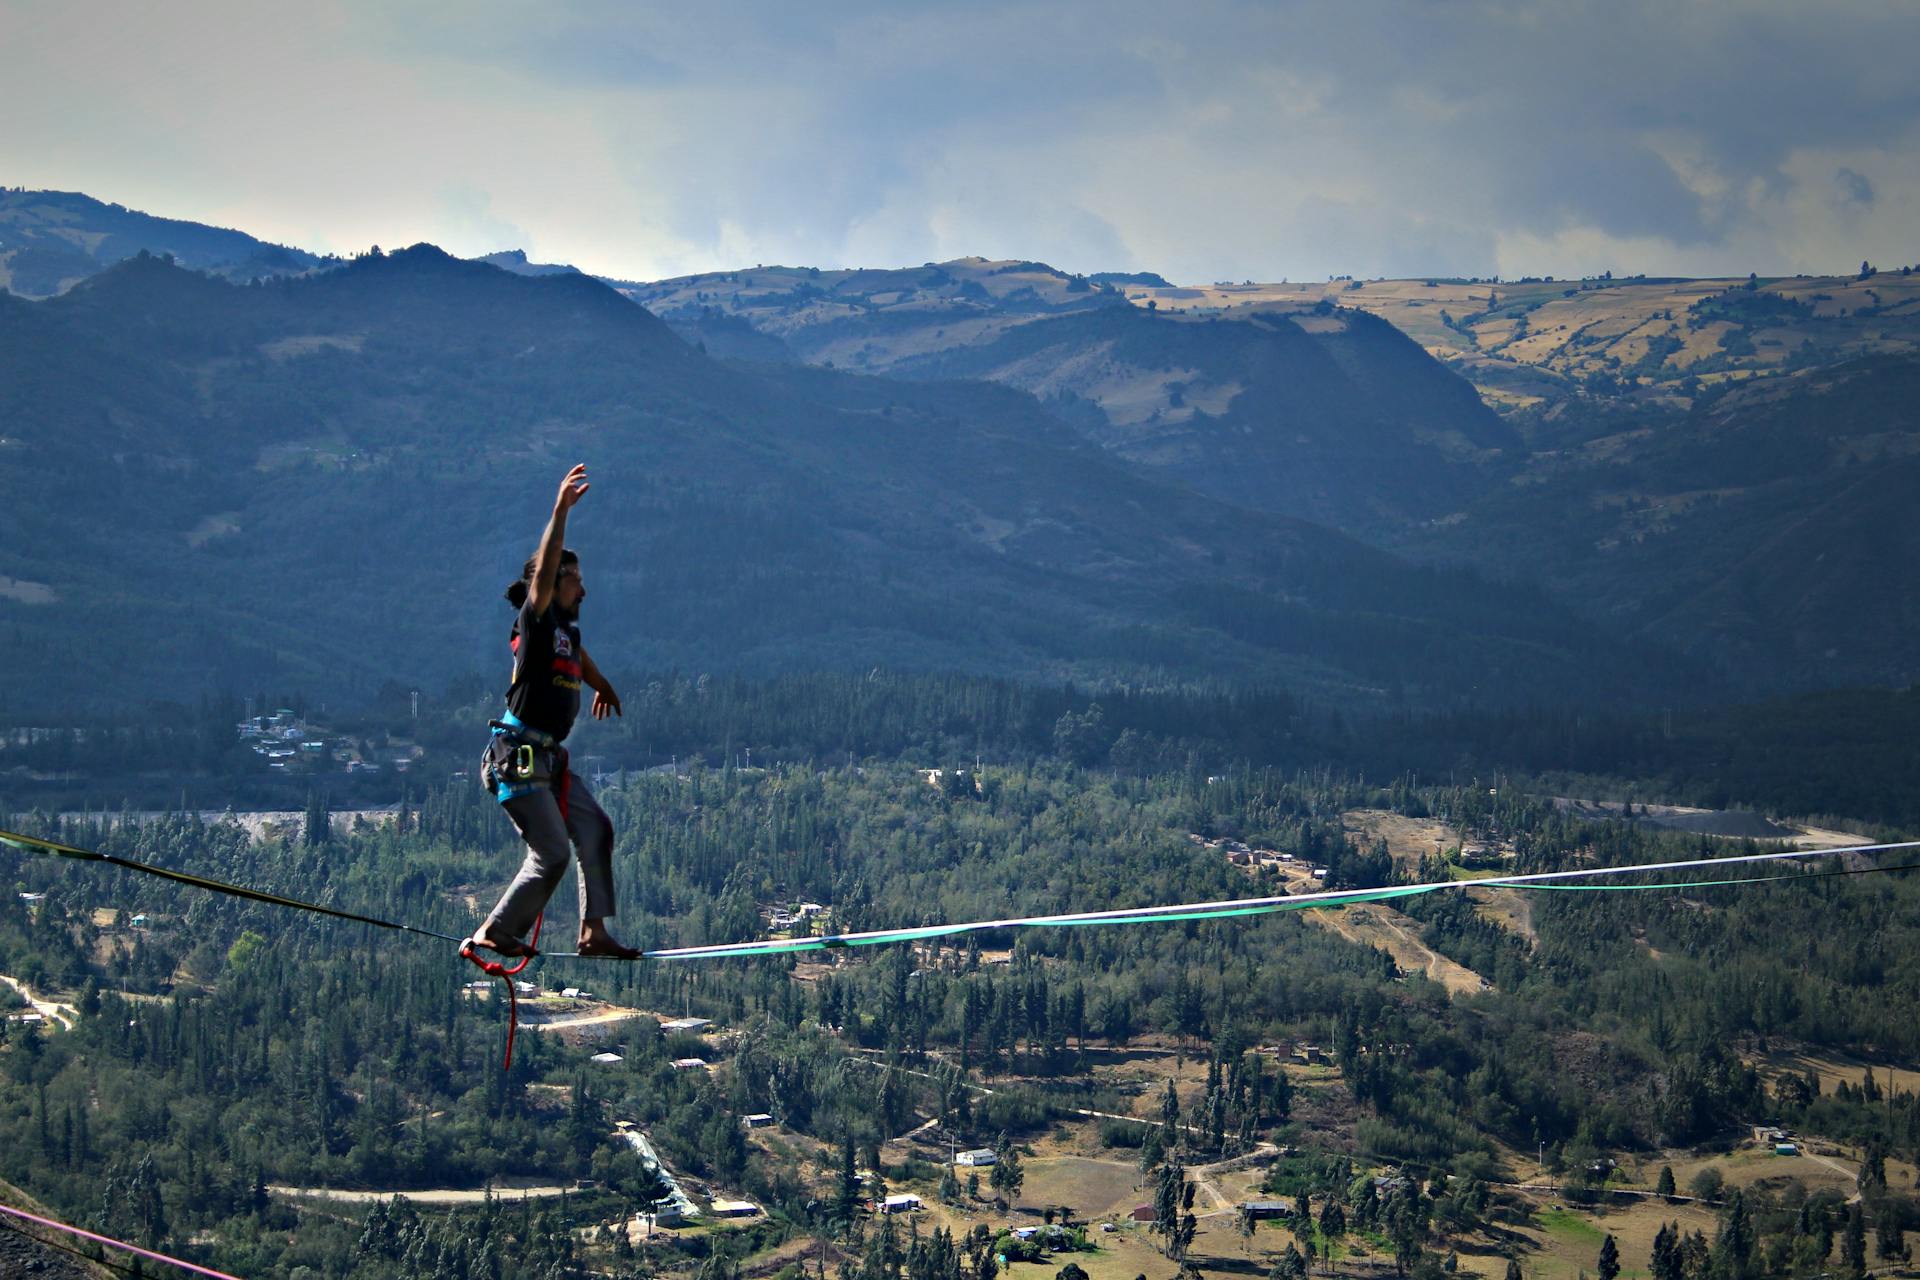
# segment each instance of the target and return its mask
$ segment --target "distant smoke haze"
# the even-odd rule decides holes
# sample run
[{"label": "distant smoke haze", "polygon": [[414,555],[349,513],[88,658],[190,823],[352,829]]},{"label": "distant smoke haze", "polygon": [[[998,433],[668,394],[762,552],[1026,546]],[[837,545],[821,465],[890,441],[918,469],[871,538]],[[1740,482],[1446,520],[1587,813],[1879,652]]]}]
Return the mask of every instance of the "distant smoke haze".
[{"label": "distant smoke haze", "polygon": [[770,0],[689,7],[593,2],[537,8],[503,3],[86,5],[0,0],[0,183],[70,190],[328,252],[430,240],[465,255],[523,246],[536,258],[639,280],[764,262],[822,266],[907,264],[971,254],[1042,259],[1071,270],[1154,270],[1180,281],[1353,275],[1824,272],[1920,259],[1920,90],[1901,49],[1920,48],[1920,8],[1880,4],[1401,3],[1067,2],[797,6]]}]

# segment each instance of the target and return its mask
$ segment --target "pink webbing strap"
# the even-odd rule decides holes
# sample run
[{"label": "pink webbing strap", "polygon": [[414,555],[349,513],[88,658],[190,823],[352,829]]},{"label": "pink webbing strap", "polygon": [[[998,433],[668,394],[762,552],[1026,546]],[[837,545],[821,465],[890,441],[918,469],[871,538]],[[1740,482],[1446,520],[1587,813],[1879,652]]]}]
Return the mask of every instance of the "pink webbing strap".
[{"label": "pink webbing strap", "polygon": [[231,1274],[215,1270],[21,1210],[1,1203],[0,1212],[52,1229],[68,1233],[74,1236],[122,1250],[142,1257],[174,1266],[195,1274],[218,1280],[241,1280]]}]

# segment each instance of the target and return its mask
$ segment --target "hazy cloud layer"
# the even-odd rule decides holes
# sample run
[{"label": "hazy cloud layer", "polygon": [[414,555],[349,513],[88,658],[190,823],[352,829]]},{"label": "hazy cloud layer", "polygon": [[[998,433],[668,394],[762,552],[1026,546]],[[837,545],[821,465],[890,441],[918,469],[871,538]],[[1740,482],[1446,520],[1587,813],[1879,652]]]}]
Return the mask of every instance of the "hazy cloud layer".
[{"label": "hazy cloud layer", "polygon": [[1891,4],[1389,3],[905,3],[532,6],[480,0],[404,4],[63,4],[0,0],[0,183],[69,189],[325,250],[432,240],[468,255],[507,247],[635,279],[760,262],[885,266],[969,254],[1039,258],[1073,270],[1152,269],[1182,280],[1428,274],[1813,272],[1920,260],[1920,96],[1909,55],[1920,46],[1920,8]]}]

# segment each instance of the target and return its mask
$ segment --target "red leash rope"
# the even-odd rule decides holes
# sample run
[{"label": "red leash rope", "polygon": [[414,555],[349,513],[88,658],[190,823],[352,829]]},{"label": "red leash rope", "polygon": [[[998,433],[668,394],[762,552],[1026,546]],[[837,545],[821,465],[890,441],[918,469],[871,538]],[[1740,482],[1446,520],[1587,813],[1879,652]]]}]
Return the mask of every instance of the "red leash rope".
[{"label": "red leash rope", "polygon": [[537,955],[537,944],[544,918],[543,911],[536,919],[527,951],[511,968],[498,961],[485,959],[474,951],[471,939],[463,942],[460,953],[462,957],[472,962],[488,975],[502,979],[509,997],[510,1007],[509,1027],[502,1070],[510,1071],[517,1030],[517,989],[514,979]]}]

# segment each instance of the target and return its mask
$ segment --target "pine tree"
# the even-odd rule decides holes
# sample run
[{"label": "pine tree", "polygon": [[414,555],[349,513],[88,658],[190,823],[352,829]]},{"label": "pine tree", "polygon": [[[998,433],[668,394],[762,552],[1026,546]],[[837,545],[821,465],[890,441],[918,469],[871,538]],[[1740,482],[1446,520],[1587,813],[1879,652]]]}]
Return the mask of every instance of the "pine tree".
[{"label": "pine tree", "polygon": [[1599,1280],[1617,1280],[1621,1270],[1618,1247],[1614,1235],[1608,1234],[1604,1239],[1599,1251],[1596,1268]]},{"label": "pine tree", "polygon": [[1845,1268],[1845,1274],[1853,1280],[1859,1280],[1865,1276],[1867,1263],[1864,1216],[1861,1205],[1857,1202],[1849,1206],[1842,1242],[1842,1256]]},{"label": "pine tree", "polygon": [[989,1178],[991,1184],[1004,1202],[1010,1206],[1017,1199],[1024,1181],[1024,1170],[1021,1164],[1018,1150],[1003,1131],[995,1145],[996,1161]]},{"label": "pine tree", "polygon": [[1676,1194],[1676,1181],[1672,1170],[1670,1166],[1663,1165],[1659,1177],[1656,1189],[1657,1194],[1671,1201]]},{"label": "pine tree", "polygon": [[1168,1255],[1172,1256],[1174,1239],[1178,1230],[1178,1221],[1181,1204],[1181,1189],[1185,1174],[1184,1168],[1179,1162],[1170,1160],[1160,1168],[1156,1185],[1154,1208],[1155,1214],[1151,1231],[1166,1237]]},{"label": "pine tree", "polygon": [[858,1217],[860,1200],[860,1184],[855,1167],[854,1142],[850,1130],[843,1137],[841,1167],[835,1207],[835,1219],[843,1233],[848,1232]]},{"label": "pine tree", "polygon": [[1654,1237],[1649,1265],[1649,1269],[1654,1280],[1682,1280],[1677,1225],[1664,1223]]},{"label": "pine tree", "polygon": [[1890,1197],[1881,1202],[1876,1213],[1876,1251],[1884,1261],[1905,1261],[1909,1256],[1909,1250],[1904,1241],[1904,1222],[1900,1204]]}]

